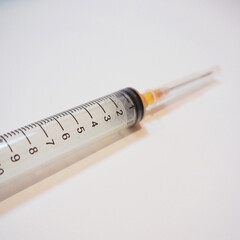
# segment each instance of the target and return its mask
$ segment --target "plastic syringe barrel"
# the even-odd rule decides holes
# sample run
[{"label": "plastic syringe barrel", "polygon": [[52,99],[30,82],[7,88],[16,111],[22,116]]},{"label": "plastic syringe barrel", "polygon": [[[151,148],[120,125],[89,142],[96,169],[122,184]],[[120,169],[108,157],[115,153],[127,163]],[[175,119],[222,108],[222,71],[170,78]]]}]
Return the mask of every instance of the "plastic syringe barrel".
[{"label": "plastic syringe barrel", "polygon": [[133,126],[143,118],[144,114],[144,106],[140,95],[134,88],[126,88],[111,94],[76,107],[42,120],[2,135],[0,135],[0,201],[5,199],[10,196],[72,164],[93,152],[103,143],[105,139],[122,129]]}]

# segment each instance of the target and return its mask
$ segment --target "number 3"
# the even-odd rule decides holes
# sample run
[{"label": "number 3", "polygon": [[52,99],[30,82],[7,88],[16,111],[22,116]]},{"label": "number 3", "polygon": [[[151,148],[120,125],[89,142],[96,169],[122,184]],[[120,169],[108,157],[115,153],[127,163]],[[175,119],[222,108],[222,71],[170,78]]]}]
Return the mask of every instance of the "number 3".
[{"label": "number 3", "polygon": [[107,121],[108,121],[112,118],[111,117],[109,114],[108,116],[104,116],[104,120]]}]

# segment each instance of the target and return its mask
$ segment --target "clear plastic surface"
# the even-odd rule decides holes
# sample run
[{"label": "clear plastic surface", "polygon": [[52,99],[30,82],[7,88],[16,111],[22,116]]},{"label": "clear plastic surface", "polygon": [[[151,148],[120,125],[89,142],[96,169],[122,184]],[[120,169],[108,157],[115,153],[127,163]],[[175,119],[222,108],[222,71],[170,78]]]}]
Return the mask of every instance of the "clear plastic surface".
[{"label": "clear plastic surface", "polygon": [[[73,163],[69,156],[77,151],[88,151],[93,144],[121,129],[134,125],[137,117],[136,110],[130,97],[122,90],[71,109],[64,112],[7,133],[0,136],[0,201],[53,173]],[[78,160],[77,154],[74,161]]]}]

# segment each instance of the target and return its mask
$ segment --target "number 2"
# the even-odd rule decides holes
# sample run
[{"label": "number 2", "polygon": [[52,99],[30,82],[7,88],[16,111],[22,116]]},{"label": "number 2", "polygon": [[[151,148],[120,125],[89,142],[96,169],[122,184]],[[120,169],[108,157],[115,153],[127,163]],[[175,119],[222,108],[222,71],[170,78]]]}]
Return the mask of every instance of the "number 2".
[{"label": "number 2", "polygon": [[121,110],[117,111],[116,112],[117,116],[122,115],[123,115],[123,111]]}]

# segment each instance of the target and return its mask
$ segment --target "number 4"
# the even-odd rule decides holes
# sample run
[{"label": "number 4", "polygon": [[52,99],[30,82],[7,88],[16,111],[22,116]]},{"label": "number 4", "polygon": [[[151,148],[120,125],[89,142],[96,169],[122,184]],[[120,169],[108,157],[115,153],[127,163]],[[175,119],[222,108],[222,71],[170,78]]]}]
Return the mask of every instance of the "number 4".
[{"label": "number 4", "polygon": [[94,127],[98,125],[98,123],[93,121],[92,122],[92,127]]}]

